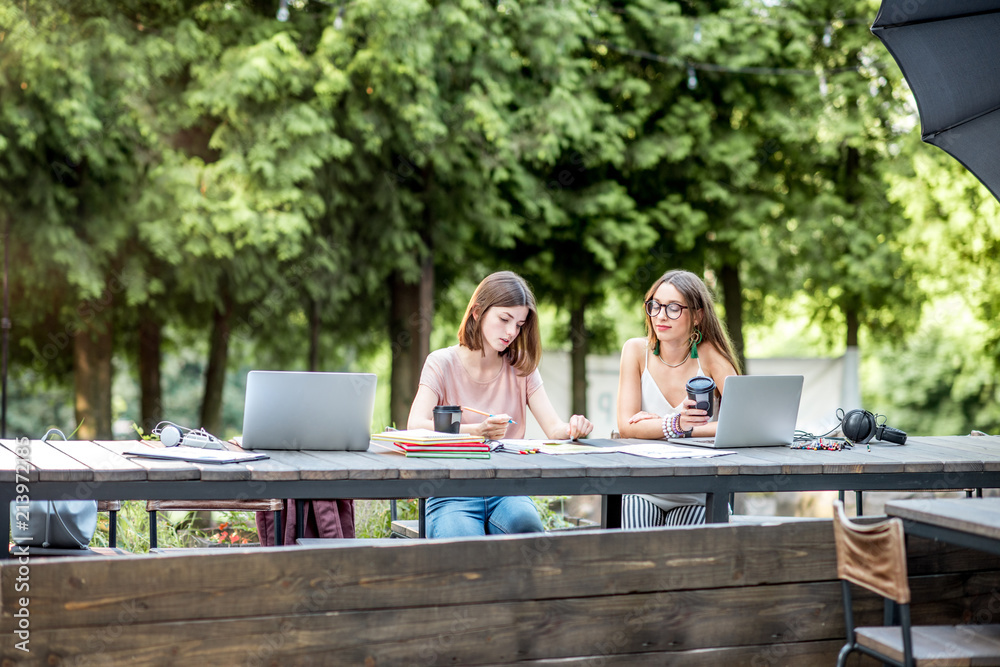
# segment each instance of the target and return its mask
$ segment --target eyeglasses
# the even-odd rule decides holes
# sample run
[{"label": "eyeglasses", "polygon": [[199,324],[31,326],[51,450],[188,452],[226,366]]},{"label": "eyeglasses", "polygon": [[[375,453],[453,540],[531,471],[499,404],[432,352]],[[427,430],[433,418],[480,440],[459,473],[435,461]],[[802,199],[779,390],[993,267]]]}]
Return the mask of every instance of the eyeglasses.
[{"label": "eyeglasses", "polygon": [[684,310],[690,308],[674,302],[667,304],[662,304],[652,299],[645,302],[645,311],[650,317],[654,317],[660,312],[661,308],[665,309],[666,315],[669,319],[675,320],[679,318]]}]

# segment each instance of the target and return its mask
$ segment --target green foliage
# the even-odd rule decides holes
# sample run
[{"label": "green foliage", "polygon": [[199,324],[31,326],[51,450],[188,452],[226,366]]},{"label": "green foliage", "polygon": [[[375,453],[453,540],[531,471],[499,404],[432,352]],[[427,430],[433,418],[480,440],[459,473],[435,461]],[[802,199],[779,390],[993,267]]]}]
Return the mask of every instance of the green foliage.
[{"label": "green foliage", "polygon": [[[133,553],[149,553],[149,515],[144,501],[124,501],[117,515],[117,527],[116,540],[117,548]],[[205,537],[205,532],[194,525],[194,513],[187,513],[177,521],[171,521],[168,512],[157,512],[157,543],[159,548],[174,548],[195,546],[194,537]],[[109,536],[109,514],[101,511],[98,515],[98,528],[89,546],[107,547]]]},{"label": "green foliage", "polygon": [[[206,368],[229,370],[222,428],[239,429],[242,375],[248,367],[305,368],[313,356],[322,370],[376,369],[386,387],[395,342],[387,336],[392,279],[415,283],[429,260],[437,281],[434,347],[450,343],[471,289],[486,272],[508,267],[527,276],[555,324],[545,333],[550,346],[614,350],[642,329],[633,307],[652,280],[671,267],[695,270],[743,305],[748,325],[797,339],[781,347],[836,355],[849,329],[883,358],[919,359],[905,392],[876,389],[883,370],[866,365],[866,398],[912,414],[913,431],[994,425],[995,390],[990,379],[1000,363],[1000,334],[990,326],[1000,309],[998,204],[957,162],[917,140],[912,101],[890,56],[868,31],[876,0],[830,0],[586,3],[359,0],[350,4],[292,3],[288,22],[275,21],[276,3],[159,1],[0,2],[0,224],[10,228],[12,428],[25,434],[70,421],[74,341],[97,322],[113,327],[118,373],[137,366],[140,322],[154,322],[163,330],[163,412],[179,423],[197,424]],[[960,293],[970,317],[961,342],[952,339],[924,305]],[[213,321],[228,326],[226,355],[206,360]],[[134,389],[119,391],[124,414],[136,417]],[[782,328],[790,318],[806,322],[804,335]]]}]

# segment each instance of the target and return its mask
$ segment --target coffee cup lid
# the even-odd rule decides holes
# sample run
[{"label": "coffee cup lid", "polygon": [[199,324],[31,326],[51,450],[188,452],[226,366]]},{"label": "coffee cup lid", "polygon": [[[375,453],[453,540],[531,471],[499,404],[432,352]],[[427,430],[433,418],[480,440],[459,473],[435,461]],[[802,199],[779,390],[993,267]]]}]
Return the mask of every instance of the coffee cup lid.
[{"label": "coffee cup lid", "polygon": [[687,381],[686,389],[694,393],[699,393],[711,390],[715,388],[715,383],[711,378],[703,376],[696,376]]}]

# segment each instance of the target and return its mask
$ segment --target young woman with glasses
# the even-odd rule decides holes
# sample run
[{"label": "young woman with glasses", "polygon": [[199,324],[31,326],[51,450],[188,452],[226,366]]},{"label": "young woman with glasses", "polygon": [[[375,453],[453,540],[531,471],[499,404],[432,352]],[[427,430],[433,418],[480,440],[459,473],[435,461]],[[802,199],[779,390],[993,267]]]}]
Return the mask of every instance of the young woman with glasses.
[{"label": "young woman with glasses", "polygon": [[[431,352],[425,361],[407,424],[408,429],[433,429],[433,408],[438,405],[457,405],[490,412],[486,419],[469,410],[463,410],[461,431],[495,440],[506,438],[519,439],[524,437],[527,408],[549,439],[573,439],[587,436],[594,427],[583,415],[573,415],[568,422],[561,421],[547,396],[537,369],[541,354],[541,343],[535,299],[528,284],[514,272],[502,271],[486,277],[473,293],[458,333],[458,345]],[[426,504],[426,528],[428,537],[451,537],[543,531],[543,525],[532,501],[523,495],[502,497],[430,498]]]},{"label": "young woman with glasses", "polygon": [[[702,280],[692,272],[674,270],[662,275],[645,294],[644,307],[647,337],[628,340],[623,346],[617,402],[618,430],[622,438],[661,439],[672,437],[710,437],[715,435],[717,423],[710,420],[706,410],[696,409],[694,401],[687,398],[685,386],[692,377],[703,376],[712,378],[716,386],[716,405],[721,397],[726,377],[738,374],[738,364],[725,328],[715,311],[711,294]],[[645,494],[623,496],[622,528],[633,528],[705,523],[705,494]]]}]

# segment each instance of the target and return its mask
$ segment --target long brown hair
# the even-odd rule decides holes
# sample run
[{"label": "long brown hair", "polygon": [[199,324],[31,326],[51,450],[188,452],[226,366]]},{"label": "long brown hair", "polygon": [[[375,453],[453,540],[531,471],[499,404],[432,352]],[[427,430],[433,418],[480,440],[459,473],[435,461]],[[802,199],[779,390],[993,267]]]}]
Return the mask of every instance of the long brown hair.
[{"label": "long brown hair", "polygon": [[523,376],[530,375],[538,366],[541,355],[541,343],[536,302],[530,287],[522,277],[510,271],[501,271],[492,274],[483,279],[472,295],[458,332],[459,343],[472,350],[483,350],[481,327],[482,318],[491,307],[504,307],[527,306],[529,313],[517,337],[501,354]]},{"label": "long brown hair", "polygon": [[[662,284],[672,284],[683,296],[693,315],[696,310],[701,310],[703,314],[698,327],[702,335],[702,342],[712,342],[739,374],[741,371],[725,326],[716,313],[712,296],[702,279],[693,273],[681,270],[673,270],[667,272],[656,281],[646,293],[644,303],[650,300]],[[652,319],[643,307],[649,349],[654,349],[658,341],[652,323]],[[692,330],[694,320],[692,316]]]}]

